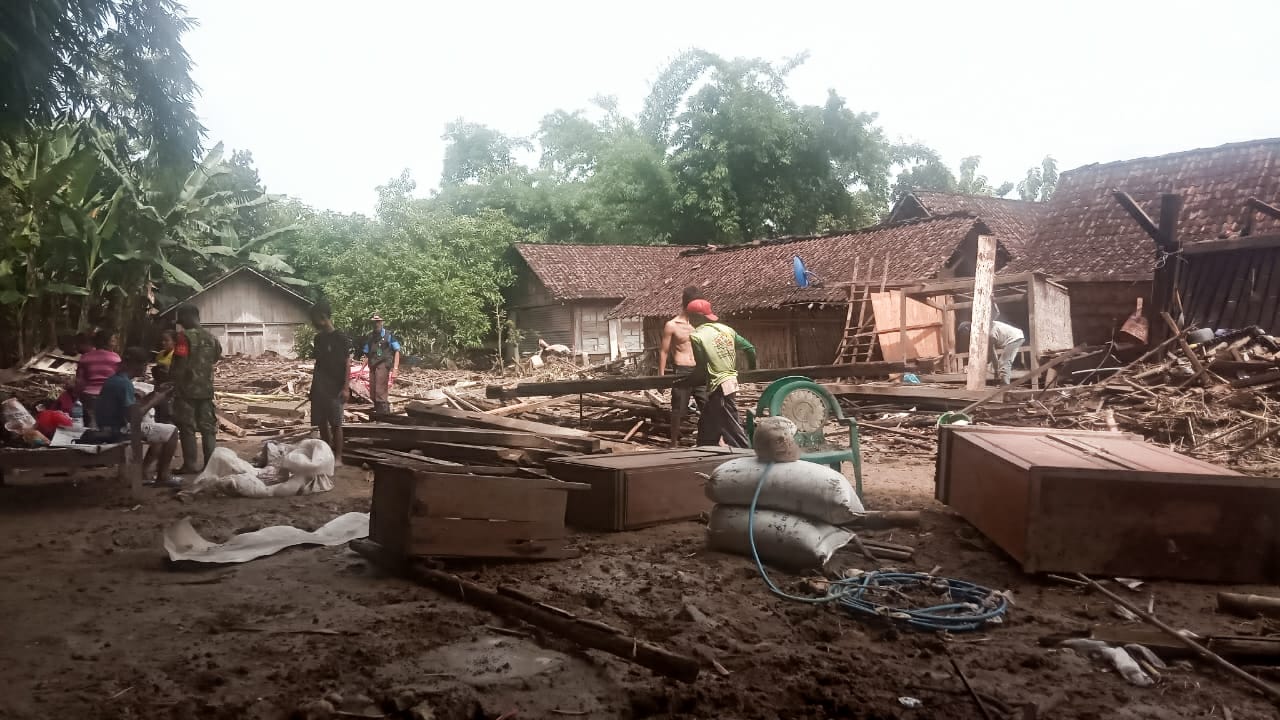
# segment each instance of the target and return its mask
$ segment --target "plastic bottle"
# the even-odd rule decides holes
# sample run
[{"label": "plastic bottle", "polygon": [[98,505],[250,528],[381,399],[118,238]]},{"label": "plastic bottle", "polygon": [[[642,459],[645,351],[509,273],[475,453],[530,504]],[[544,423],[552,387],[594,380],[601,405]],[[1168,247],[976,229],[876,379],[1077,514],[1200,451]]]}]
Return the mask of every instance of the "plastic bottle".
[{"label": "plastic bottle", "polygon": [[74,402],[71,413],[72,422],[71,431],[78,432],[85,430],[84,421],[84,410],[81,402],[78,400]]}]

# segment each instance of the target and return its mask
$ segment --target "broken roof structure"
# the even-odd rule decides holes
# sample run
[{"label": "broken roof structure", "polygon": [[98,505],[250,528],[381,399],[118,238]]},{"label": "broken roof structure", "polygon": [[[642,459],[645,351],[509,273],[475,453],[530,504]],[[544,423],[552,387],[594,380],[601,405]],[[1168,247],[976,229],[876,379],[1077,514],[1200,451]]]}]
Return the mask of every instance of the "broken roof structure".
[{"label": "broken roof structure", "polygon": [[[1089,165],[1063,173],[1024,252],[1016,254],[1007,272],[1039,271],[1061,279],[1120,280],[1149,280],[1156,259],[1152,240],[1113,198],[1113,191],[1125,191],[1153,218],[1158,212],[1161,193],[1177,193],[1184,199],[1177,232],[1182,242],[1196,242],[1238,234],[1242,208],[1251,196],[1270,202],[1280,197],[1280,137],[1110,163]],[[1253,230],[1254,234],[1280,231],[1280,220],[1262,217]]]},{"label": "broken roof structure", "polygon": [[913,219],[968,213],[983,220],[1000,242],[1016,255],[1025,245],[1032,235],[1039,221],[1043,216],[1047,204],[1017,199],[934,191],[914,191],[905,195],[896,202],[888,218],[890,223]]}]

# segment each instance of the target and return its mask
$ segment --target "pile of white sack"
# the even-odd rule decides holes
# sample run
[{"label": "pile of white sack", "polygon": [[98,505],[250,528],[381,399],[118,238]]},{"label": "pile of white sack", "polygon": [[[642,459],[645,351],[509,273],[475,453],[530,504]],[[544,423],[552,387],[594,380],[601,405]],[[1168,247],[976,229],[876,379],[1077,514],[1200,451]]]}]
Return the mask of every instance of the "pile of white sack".
[{"label": "pile of white sack", "polygon": [[761,560],[766,564],[797,570],[820,568],[826,565],[834,553],[852,540],[853,532],[837,526],[852,523],[865,510],[852,485],[841,473],[823,465],[785,458],[798,456],[798,449],[789,452],[776,450],[779,437],[794,446],[795,425],[784,417],[762,419],[756,430],[757,457],[742,457],[723,463],[712,472],[706,485],[706,494],[716,504],[711,513],[707,533],[709,548],[752,557],[749,527],[752,500],[763,475],[765,480],[757,502],[754,523],[754,544]]},{"label": "pile of white sack", "polygon": [[214,451],[204,470],[183,493],[194,494],[205,492],[228,496],[256,498],[312,494],[332,490],[335,459],[331,450],[325,442],[315,439],[306,439],[295,445],[270,442],[265,446],[266,466],[258,469],[228,448],[219,448]]}]

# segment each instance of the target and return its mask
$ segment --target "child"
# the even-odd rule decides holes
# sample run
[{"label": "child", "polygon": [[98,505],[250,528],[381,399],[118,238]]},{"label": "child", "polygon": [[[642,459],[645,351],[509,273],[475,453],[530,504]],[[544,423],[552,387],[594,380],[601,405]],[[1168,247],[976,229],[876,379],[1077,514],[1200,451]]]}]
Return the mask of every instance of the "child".
[{"label": "child", "polygon": [[310,393],[312,422],[318,427],[320,436],[332,449],[336,464],[342,464],[343,434],[342,428],[344,404],[348,397],[348,386],[350,370],[351,341],[334,329],[329,304],[321,301],[310,309],[310,318],[317,332],[314,342],[315,365]]},{"label": "child", "polygon": [[[137,402],[133,379],[145,374],[149,353],[142,348],[132,347],[127,349],[117,372],[103,383],[96,407],[100,440],[104,442],[122,442],[129,434],[131,409]],[[149,445],[142,463],[144,476],[153,463],[156,467],[155,485],[172,487],[177,485],[172,476],[172,462],[178,446],[178,434],[174,425],[148,421],[143,417],[141,428],[144,441]]]}]

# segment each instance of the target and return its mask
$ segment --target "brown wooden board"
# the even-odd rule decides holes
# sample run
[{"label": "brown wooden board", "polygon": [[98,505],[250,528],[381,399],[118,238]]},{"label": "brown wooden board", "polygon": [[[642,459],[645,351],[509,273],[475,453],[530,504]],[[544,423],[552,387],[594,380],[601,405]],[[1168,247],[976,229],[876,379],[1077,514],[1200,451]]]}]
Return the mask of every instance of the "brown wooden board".
[{"label": "brown wooden board", "polygon": [[[565,447],[554,439],[533,433],[502,430],[448,427],[411,426],[381,423],[350,425],[344,429],[345,436],[354,439],[368,438],[415,442],[420,441],[439,443],[457,443],[501,447],[559,450]],[[577,440],[576,445],[598,448],[598,443],[587,440]]]},{"label": "brown wooden board", "polygon": [[446,425],[516,431],[538,434],[546,437],[590,439],[590,434],[585,431],[543,423],[493,415],[485,413],[437,407],[414,401],[405,406],[407,413],[414,418],[423,419]]},{"label": "brown wooden board", "polygon": [[706,498],[703,478],[697,473],[709,473],[726,460],[753,454],[748,450],[709,449],[700,449],[641,452],[611,456],[568,458],[549,461],[546,469],[557,479],[590,484],[590,491],[571,493],[568,499],[567,522],[572,526],[587,529],[617,531],[694,518],[710,509],[712,503]]},{"label": "brown wooden board", "polygon": [[948,426],[943,428],[937,470],[937,495],[1014,558],[1026,572],[1055,572],[1235,583],[1269,583],[1280,577],[1280,539],[1272,529],[1280,524],[1280,479],[1249,477],[1145,443],[1139,438],[1118,433]]},{"label": "brown wooden board", "polygon": [[477,557],[546,558],[569,556],[564,521],[567,493],[581,486],[547,479],[484,476],[417,471],[404,465],[376,464],[371,521],[371,539],[401,555]]}]

